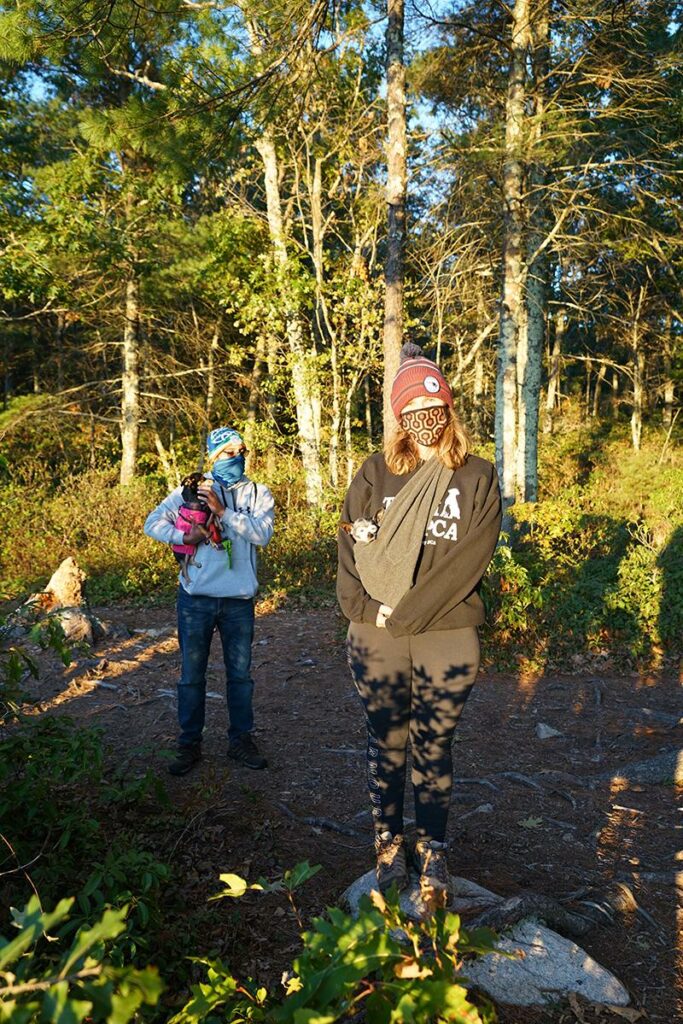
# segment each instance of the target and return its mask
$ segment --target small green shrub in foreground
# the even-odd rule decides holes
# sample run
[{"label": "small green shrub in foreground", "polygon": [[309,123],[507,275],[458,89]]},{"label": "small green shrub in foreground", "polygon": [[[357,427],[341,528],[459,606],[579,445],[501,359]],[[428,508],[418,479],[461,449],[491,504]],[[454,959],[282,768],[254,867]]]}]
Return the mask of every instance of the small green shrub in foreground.
[{"label": "small green shrub in foreground", "polygon": [[34,896],[22,911],[12,911],[13,922],[19,933],[12,938],[0,937],[0,1020],[20,1024],[43,1024],[47,1022],[77,1024],[86,1019],[91,1023],[127,1024],[143,1004],[155,1005],[163,988],[157,972],[151,966],[140,970],[130,966],[113,967],[107,956],[107,946],[125,931],[126,908],[105,911],[91,926],[80,929],[68,946],[54,930],[65,927],[74,899],[61,899],[53,912],[43,912],[38,897]]},{"label": "small green shrub in foreground", "polygon": [[[362,898],[359,913],[355,919],[338,908],[329,908],[325,916],[313,919],[310,929],[302,933],[302,950],[282,979],[283,991],[271,992],[256,980],[237,980],[221,961],[198,960],[206,966],[206,981],[192,987],[192,998],[168,1024],[204,1024],[219,1020],[232,1023],[256,1020],[265,1024],[329,1024],[362,1013],[368,1024],[410,1021],[414,1024],[491,1024],[496,1018],[492,1005],[485,1003],[478,1007],[469,999],[463,980],[467,973],[466,957],[494,952],[494,935],[489,929],[463,932],[458,915],[439,910],[432,916],[415,923],[400,909],[398,898],[374,893]],[[262,879],[250,886],[237,875],[221,875],[226,887],[216,898],[240,898],[248,892],[285,892],[298,917],[293,891],[319,870],[303,862],[272,884]]]}]

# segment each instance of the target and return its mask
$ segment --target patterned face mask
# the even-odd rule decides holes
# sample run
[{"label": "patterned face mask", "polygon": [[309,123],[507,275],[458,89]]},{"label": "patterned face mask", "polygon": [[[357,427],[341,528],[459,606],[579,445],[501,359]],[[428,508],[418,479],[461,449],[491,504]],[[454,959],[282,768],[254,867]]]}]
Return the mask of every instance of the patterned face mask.
[{"label": "patterned face mask", "polygon": [[401,425],[416,442],[426,447],[430,447],[436,444],[446,428],[448,421],[448,412],[446,406],[434,406],[428,408],[418,409],[403,413],[401,417]]}]

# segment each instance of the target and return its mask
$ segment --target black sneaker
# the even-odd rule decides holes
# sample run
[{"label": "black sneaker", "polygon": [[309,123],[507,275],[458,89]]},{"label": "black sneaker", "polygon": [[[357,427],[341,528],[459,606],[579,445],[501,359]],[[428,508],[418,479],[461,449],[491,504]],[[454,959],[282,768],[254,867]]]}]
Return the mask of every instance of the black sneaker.
[{"label": "black sneaker", "polygon": [[175,759],[169,763],[168,770],[172,775],[177,776],[183,775],[187,773],[198,763],[201,758],[201,746],[197,744],[195,745],[182,745],[178,747]]},{"label": "black sneaker", "polygon": [[257,770],[267,768],[267,761],[260,753],[251,735],[247,733],[240,736],[230,742],[228,749],[227,756],[249,768]]}]

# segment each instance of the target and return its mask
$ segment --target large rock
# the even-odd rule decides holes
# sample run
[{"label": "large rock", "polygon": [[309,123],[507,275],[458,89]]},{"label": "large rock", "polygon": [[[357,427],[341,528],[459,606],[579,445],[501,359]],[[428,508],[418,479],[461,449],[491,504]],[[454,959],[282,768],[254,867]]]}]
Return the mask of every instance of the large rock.
[{"label": "large rock", "polygon": [[[594,960],[578,945],[535,921],[527,919],[514,925],[496,944],[503,954],[513,954],[513,959],[502,955],[490,954],[466,963],[466,974],[469,984],[484,991],[497,1002],[519,1005],[543,1005],[574,992],[593,1002],[622,1006],[629,1004],[629,994],[618,979]],[[452,897],[448,908],[464,916],[476,915],[504,902],[504,898],[466,879],[451,876]],[[358,911],[360,898],[376,887],[375,873],[373,869],[353,882],[341,898],[355,915]],[[401,907],[408,916],[417,919],[424,913],[417,880],[413,879],[411,887],[401,895]]]}]

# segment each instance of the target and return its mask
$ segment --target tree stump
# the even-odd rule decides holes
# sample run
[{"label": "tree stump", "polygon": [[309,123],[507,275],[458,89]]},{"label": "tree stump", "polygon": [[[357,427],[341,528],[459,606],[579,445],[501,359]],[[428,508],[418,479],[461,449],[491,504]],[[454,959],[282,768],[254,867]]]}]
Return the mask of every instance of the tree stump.
[{"label": "tree stump", "polygon": [[37,621],[47,615],[56,619],[62,627],[67,641],[71,643],[82,642],[93,644],[94,631],[100,631],[101,627],[97,619],[89,613],[84,605],[83,586],[86,576],[73,557],[69,555],[56,569],[44,590],[30,596],[19,609],[17,617],[25,623]]}]

